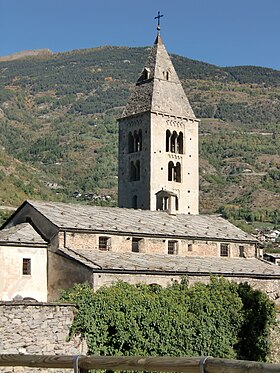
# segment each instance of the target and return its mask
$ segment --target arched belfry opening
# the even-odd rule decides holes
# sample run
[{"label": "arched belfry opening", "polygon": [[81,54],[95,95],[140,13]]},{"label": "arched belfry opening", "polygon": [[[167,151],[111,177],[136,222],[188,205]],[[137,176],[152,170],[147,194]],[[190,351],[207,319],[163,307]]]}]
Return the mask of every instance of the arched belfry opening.
[{"label": "arched belfry opening", "polygon": [[138,152],[142,151],[142,130],[140,129],[138,130],[134,130],[134,132],[129,131],[128,136],[128,148],[127,152],[130,153]]},{"label": "arched belfry opening", "polygon": [[136,152],[138,152],[142,150],[142,133],[141,128],[135,136],[135,140]]},{"label": "arched belfry opening", "polygon": [[168,181],[173,181],[174,177],[174,163],[171,161],[169,161],[168,166]]},{"label": "arched belfry opening", "polygon": [[183,133],[181,132],[180,131],[177,139],[177,153],[182,154],[183,154]]},{"label": "arched belfry opening", "polygon": [[169,161],[168,166],[168,181],[174,181],[180,183],[182,182],[181,173],[181,166],[180,162],[178,162],[175,164],[174,165],[173,161]]},{"label": "arched belfry opening", "polygon": [[136,179],[136,168],[133,161],[131,161],[130,164],[130,181],[135,181]]},{"label": "arched belfry opening", "polygon": [[166,130],[166,137],[165,142],[166,146],[166,152],[169,152],[179,154],[183,154],[183,145],[184,147],[183,140],[183,133],[180,131],[178,134],[177,131],[173,131],[171,135],[170,129]]},{"label": "arched belfry opening", "polygon": [[130,153],[134,152],[134,137],[131,132],[129,132],[128,137],[128,153]]},{"label": "arched belfry opening", "polygon": [[170,150],[170,146],[171,134],[170,130],[167,130],[166,133],[166,152],[169,152]]},{"label": "arched belfry opening", "polygon": [[130,178],[129,178],[131,182],[135,181],[139,181],[140,179],[140,160],[135,160],[137,161],[130,161],[130,167],[129,171],[130,175]]},{"label": "arched belfry opening", "polygon": [[181,164],[178,162],[177,162],[175,167],[174,170],[174,180],[177,182],[181,182]]}]

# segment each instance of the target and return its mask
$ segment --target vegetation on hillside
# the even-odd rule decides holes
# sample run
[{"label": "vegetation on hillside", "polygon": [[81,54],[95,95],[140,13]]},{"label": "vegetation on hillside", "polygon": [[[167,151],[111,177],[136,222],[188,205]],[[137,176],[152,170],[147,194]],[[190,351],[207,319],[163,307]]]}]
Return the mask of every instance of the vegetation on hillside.
[{"label": "vegetation on hillside", "polygon": [[266,361],[270,349],[268,336],[270,328],[275,321],[275,305],[265,294],[253,289],[247,284],[238,284],[227,281],[222,278],[213,277],[209,284],[196,283],[190,287],[186,279],[167,288],[163,288],[158,285],[149,285],[139,284],[135,286],[120,282],[110,287],[103,287],[95,293],[88,285],[82,284],[77,285],[63,293],[62,300],[77,304],[78,310],[70,331],[70,338],[74,335],[80,335],[86,339],[88,346],[88,353],[93,355],[158,356],[210,356],[224,358],[235,358],[260,361]]},{"label": "vegetation on hillside", "polygon": [[0,180],[1,186],[0,205],[15,205],[15,206],[22,202],[22,200],[28,198],[49,200],[50,199],[56,199],[56,195],[43,183],[43,175],[39,170],[13,158],[2,151],[0,151]]},{"label": "vegetation on hillside", "polygon": [[[0,197],[2,204],[16,205],[27,197],[60,199],[66,201],[76,198],[91,203],[115,203],[117,182],[117,151],[118,131],[116,119],[120,115],[151,48],[102,47],[98,48],[35,57],[0,63],[0,158],[9,157],[15,180],[1,180],[4,186],[1,190]],[[172,56],[175,67],[197,116],[202,119],[200,127],[200,157],[201,213],[219,212],[231,219],[263,220],[279,225],[280,200],[279,195],[280,149],[280,71],[252,66],[223,68],[177,56]],[[25,173],[27,179],[39,186],[27,188],[26,181],[20,187],[18,180],[22,177],[15,166],[18,161],[27,166]],[[105,200],[100,197],[107,195],[112,198]]]}]

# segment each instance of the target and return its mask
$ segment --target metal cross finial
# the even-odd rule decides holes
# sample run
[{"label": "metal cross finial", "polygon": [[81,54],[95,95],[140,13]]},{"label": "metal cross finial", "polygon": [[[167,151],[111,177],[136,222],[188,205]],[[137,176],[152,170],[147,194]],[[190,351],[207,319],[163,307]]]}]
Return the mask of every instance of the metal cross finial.
[{"label": "metal cross finial", "polygon": [[160,11],[158,11],[158,15],[155,17],[153,18],[158,20],[158,22],[157,29],[159,33],[160,30],[160,18],[163,17],[163,14],[160,14]]}]

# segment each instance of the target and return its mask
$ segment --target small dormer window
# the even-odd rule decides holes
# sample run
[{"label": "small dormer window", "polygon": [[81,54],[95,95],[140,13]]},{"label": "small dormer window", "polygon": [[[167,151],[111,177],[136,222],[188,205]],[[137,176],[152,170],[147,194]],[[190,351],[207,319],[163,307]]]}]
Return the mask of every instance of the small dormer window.
[{"label": "small dormer window", "polygon": [[143,80],[146,80],[150,78],[150,69],[145,67],[143,71]]},{"label": "small dormer window", "polygon": [[164,79],[168,80],[166,81],[170,80],[170,72],[168,71],[163,71],[163,75]]}]

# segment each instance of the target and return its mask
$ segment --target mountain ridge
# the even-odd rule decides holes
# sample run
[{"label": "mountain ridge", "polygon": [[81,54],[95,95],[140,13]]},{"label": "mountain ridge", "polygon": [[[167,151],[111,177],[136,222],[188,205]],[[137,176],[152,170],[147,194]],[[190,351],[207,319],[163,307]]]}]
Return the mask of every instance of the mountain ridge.
[{"label": "mountain ridge", "polygon": [[[105,49],[113,49],[118,48],[122,49],[123,48],[130,49],[134,48],[141,49],[150,49],[152,46],[133,47],[123,46],[103,45],[105,46],[100,46],[89,48],[73,49],[73,50],[53,52],[50,48],[43,48],[27,50],[17,51],[17,52],[2,56],[0,56],[0,62],[5,62],[17,59],[23,59],[21,58],[31,57],[51,55],[72,54],[77,52],[82,53],[85,51],[91,51]],[[171,56],[177,56],[211,66],[216,67],[227,70],[227,69],[244,68],[253,68],[269,70],[274,71],[280,71],[280,70],[267,66],[251,65],[244,65],[222,66],[200,60],[196,60],[185,56],[182,56],[178,54],[172,53]]]}]

